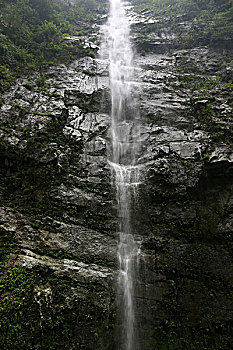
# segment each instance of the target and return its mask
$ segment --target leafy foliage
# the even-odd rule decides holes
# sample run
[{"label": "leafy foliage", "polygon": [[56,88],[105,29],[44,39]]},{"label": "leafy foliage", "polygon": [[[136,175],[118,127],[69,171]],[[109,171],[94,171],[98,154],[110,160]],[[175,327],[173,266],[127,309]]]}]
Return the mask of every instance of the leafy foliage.
[{"label": "leafy foliage", "polygon": [[[231,48],[233,41],[233,4],[232,0],[161,0],[132,0],[133,3],[138,11],[142,11],[146,8],[153,11],[156,16],[164,18],[167,21],[169,26],[179,33],[179,45],[183,46],[184,48],[193,47],[198,44],[203,45],[208,45],[224,48]],[[187,22],[191,23],[191,27],[186,27]],[[184,29],[186,30],[181,31],[181,21]]]},{"label": "leafy foliage", "polygon": [[[88,49],[83,49],[83,40],[84,34],[90,29],[90,24],[93,20],[93,11],[97,5],[95,0],[76,0],[76,5],[74,6],[50,0],[0,0],[0,10],[1,14],[0,21],[0,88],[5,88],[9,86],[19,74],[27,70],[40,69],[50,63],[56,63],[69,60],[88,53]],[[73,44],[68,41],[65,36],[74,34],[79,35],[80,39]]]}]

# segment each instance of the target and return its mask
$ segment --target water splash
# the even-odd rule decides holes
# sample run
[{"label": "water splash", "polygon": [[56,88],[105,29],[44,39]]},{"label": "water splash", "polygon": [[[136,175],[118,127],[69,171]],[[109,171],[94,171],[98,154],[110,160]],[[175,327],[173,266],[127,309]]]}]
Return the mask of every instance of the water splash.
[{"label": "water splash", "polygon": [[138,259],[139,249],[134,237],[132,225],[132,208],[134,200],[140,180],[140,168],[137,164],[137,159],[140,149],[139,134],[140,136],[139,114],[137,104],[137,98],[133,85],[134,77],[133,52],[130,40],[130,29],[125,10],[124,3],[120,0],[110,0],[110,12],[107,24],[103,27],[104,39],[101,50],[103,58],[109,61],[109,68],[112,110],[111,139],[111,146],[109,150],[109,163],[116,190],[116,197],[118,206],[119,230],[118,258],[119,264],[118,291],[118,308],[121,328],[118,345],[118,349],[123,350],[136,350],[136,338],[135,295],[135,287],[136,267]]}]

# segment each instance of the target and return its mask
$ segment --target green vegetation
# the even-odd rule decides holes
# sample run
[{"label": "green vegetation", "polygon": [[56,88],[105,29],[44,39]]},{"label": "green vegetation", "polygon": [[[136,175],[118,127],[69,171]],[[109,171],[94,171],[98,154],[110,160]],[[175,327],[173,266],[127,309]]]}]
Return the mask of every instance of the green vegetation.
[{"label": "green vegetation", "polygon": [[25,323],[26,315],[30,306],[32,291],[34,280],[34,276],[32,272],[28,272],[27,269],[15,267],[13,261],[8,262],[10,254],[16,254],[17,252],[14,242],[13,233],[2,228],[0,228],[0,343],[2,349],[9,349],[16,348],[20,345],[25,346]]},{"label": "green vegetation", "polygon": [[[112,330],[115,319],[106,319],[104,311],[93,303],[93,299],[99,294],[104,292],[102,287],[97,284],[86,285],[73,282],[67,278],[57,277],[53,276],[48,270],[39,268],[29,271],[23,268],[13,267],[5,267],[0,276],[0,337],[1,349],[6,350],[18,349],[27,350],[55,350],[61,348],[69,350],[76,349],[77,344],[82,344],[82,349],[106,349],[101,346],[106,342],[102,340],[107,338],[107,342],[111,343]],[[86,292],[89,297],[84,301],[82,298],[72,299],[72,288]],[[70,297],[69,307],[64,309],[65,304]],[[45,294],[47,290],[51,291],[49,295]],[[87,333],[89,335],[88,339],[84,341]]]},{"label": "green vegetation", "polygon": [[[233,132],[232,125],[225,126],[224,122],[226,123],[231,116],[231,111],[222,109],[221,105],[224,98],[230,107],[233,108],[233,101],[231,97],[231,94],[233,90],[232,76],[229,74],[227,78],[223,74],[220,76],[198,76],[198,68],[194,66],[194,72],[190,71],[184,59],[180,63],[179,70],[181,74],[179,77],[180,87],[189,91],[189,103],[190,111],[201,124],[203,129],[208,132],[213,141],[222,141],[226,143],[232,144],[233,140]],[[219,98],[221,95],[222,99]]]},{"label": "green vegetation", "polygon": [[[71,6],[57,1],[47,0],[0,0],[0,10],[1,14],[0,21],[0,90],[10,86],[17,76],[28,71],[43,69],[46,65],[69,61],[85,54],[93,55],[93,52],[88,48],[83,47],[84,36],[90,29],[90,25],[93,21],[93,11],[97,6],[96,0],[76,0],[76,6]],[[71,41],[66,39],[67,35],[76,35],[80,40]]]},{"label": "green vegetation", "polygon": [[18,346],[26,346],[25,339],[25,327],[26,315],[29,309],[34,278],[33,274],[22,268],[10,267],[3,270],[0,276],[0,342],[3,349],[7,349],[18,348]]},{"label": "green vegetation", "polygon": [[[153,11],[156,16],[160,19],[167,22],[167,28],[179,34],[178,40],[178,44],[186,48],[193,47],[198,44],[201,45],[209,45],[222,48],[231,48],[233,43],[233,4],[232,0],[151,0],[132,0],[133,3],[138,11],[142,11],[146,8]],[[164,29],[164,23],[159,26],[159,23],[157,30]]]}]

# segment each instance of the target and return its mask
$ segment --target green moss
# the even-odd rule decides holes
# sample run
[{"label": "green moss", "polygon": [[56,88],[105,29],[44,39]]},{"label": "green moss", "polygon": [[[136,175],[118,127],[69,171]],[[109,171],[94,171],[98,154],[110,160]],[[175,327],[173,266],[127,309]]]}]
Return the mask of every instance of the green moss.
[{"label": "green moss", "polygon": [[[22,268],[12,267],[4,271],[1,277],[0,284],[0,334],[1,348],[4,350],[10,350],[14,349],[21,350],[54,350],[62,348],[69,350],[79,347],[87,350],[94,349],[104,350],[109,348],[109,344],[113,344],[113,326],[114,322],[109,314],[109,310],[105,310],[95,304],[95,299],[99,293],[105,293],[105,290],[99,284],[79,284],[74,281],[67,278],[59,278],[55,276],[48,269],[36,267],[32,273]],[[43,293],[43,286],[52,290],[51,299],[48,300]],[[36,294],[36,286],[42,286],[40,294]],[[73,294],[75,288],[77,295]],[[87,293],[84,299],[83,293]]]},{"label": "green moss", "polygon": [[34,281],[34,275],[22,268],[12,267],[3,270],[0,279],[0,341],[4,350],[16,348],[25,346],[27,349],[27,343],[25,339],[25,322],[32,295],[32,288]]},{"label": "green moss", "polygon": [[[82,0],[77,0],[71,7],[67,2],[44,0],[20,0],[12,1],[2,0],[0,3],[0,10],[4,20],[0,25],[0,90],[7,88],[14,82],[17,77],[26,72],[45,69],[49,65],[64,62],[69,62],[83,56],[88,55],[92,57],[96,55],[94,51],[84,47],[84,37],[89,31],[92,26],[93,22],[98,20],[98,15],[94,16],[98,11],[97,2],[93,0],[86,1]],[[75,35],[81,39],[73,43],[65,38],[70,35]],[[31,85],[26,88],[32,89]]]},{"label": "green moss", "polygon": [[[207,45],[214,47],[217,49],[222,48],[227,49],[231,49],[232,45],[232,38],[233,28],[232,21],[233,5],[230,0],[221,0],[223,1],[213,0],[200,1],[192,0],[142,0],[132,0],[136,10],[140,11],[146,8],[151,10],[154,12],[154,16],[158,18],[158,22],[153,29],[158,33],[166,27],[170,29],[170,31],[178,33],[177,40],[173,40],[172,46],[178,48],[192,48],[196,46]],[[189,26],[189,31],[186,30],[187,26]],[[163,25],[165,21],[167,25]]]},{"label": "green moss", "polygon": [[168,321],[166,322],[168,323],[163,326],[158,327],[158,331],[162,336],[163,340],[160,341],[157,348],[160,350],[171,350],[182,349],[199,350],[201,349],[206,350],[210,350],[214,349],[219,350],[228,350],[232,345],[232,340],[229,332],[232,326],[232,325],[227,323],[225,324],[208,327],[199,328],[193,327],[187,327],[185,323],[181,321],[176,322]]}]

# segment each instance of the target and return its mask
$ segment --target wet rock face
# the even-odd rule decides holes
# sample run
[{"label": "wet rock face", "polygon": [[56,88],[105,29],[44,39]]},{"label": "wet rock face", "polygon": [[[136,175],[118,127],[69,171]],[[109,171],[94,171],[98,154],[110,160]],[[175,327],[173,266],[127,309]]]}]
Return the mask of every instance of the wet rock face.
[{"label": "wet rock face", "polygon": [[[7,331],[19,349],[26,349],[26,342],[45,349],[112,349],[114,341],[115,307],[115,281],[117,273],[116,252],[117,243],[114,195],[112,191],[110,170],[107,161],[111,103],[109,95],[107,64],[99,59],[85,57],[67,66],[52,67],[45,73],[23,78],[2,96],[0,108],[1,186],[0,230],[6,270],[12,281],[4,277],[5,290],[0,289],[0,297],[8,296],[14,312],[21,310],[14,302],[19,299],[22,310],[17,321],[10,318],[6,308],[2,338],[7,350],[12,348],[7,337]],[[135,59],[135,89],[140,101],[141,139],[140,161],[142,168],[143,183],[139,186],[139,198],[135,201],[133,217],[135,232],[141,243],[140,265],[136,282],[135,299],[140,332],[139,339],[141,349],[187,349],[192,343],[193,349],[231,349],[232,301],[232,229],[233,225],[232,196],[232,100],[231,96],[232,86],[228,78],[231,67],[228,63],[229,52],[216,52],[204,46],[184,51],[171,45],[178,33],[156,33],[157,19],[145,11],[138,16],[129,6],[128,11],[132,25],[132,40],[137,48]],[[17,333],[10,333],[17,322],[23,324],[20,334],[26,339],[24,344]],[[22,294],[15,295],[12,290],[17,290],[24,287]],[[226,63],[222,64],[223,54]]]},{"label": "wet rock face", "polygon": [[[129,6],[132,25],[132,37],[137,48],[136,61],[136,77],[141,106],[140,108],[142,124],[141,132],[143,153],[140,160],[143,165],[144,181],[141,185],[139,199],[135,209],[136,217],[135,230],[142,240],[141,265],[137,280],[136,299],[142,349],[153,349],[188,348],[191,343],[194,349],[207,348],[226,349],[231,344],[230,335],[232,328],[232,236],[231,226],[232,214],[232,100],[229,95],[233,86],[228,84],[227,73],[230,69],[230,53],[215,51],[207,46],[181,50],[174,44],[177,32],[166,35],[156,31],[158,18],[153,18],[152,13],[142,12],[136,15]],[[226,56],[226,64],[222,64],[222,54]]]},{"label": "wet rock face", "polygon": [[[74,62],[69,66],[63,65],[52,67],[42,75],[38,74],[17,80],[17,84],[2,96],[0,108],[1,130],[1,194],[0,227],[5,263],[5,273],[0,292],[4,307],[1,316],[3,323],[0,338],[6,349],[11,349],[13,340],[17,348],[26,349],[29,343],[42,349],[59,349],[66,348],[94,349],[104,347],[110,349],[114,341],[115,305],[116,251],[117,243],[115,218],[112,209],[112,191],[109,166],[106,160],[106,146],[110,121],[110,104],[106,63],[90,57],[85,57]],[[18,296],[21,309],[14,303],[19,289],[25,285],[29,286]],[[20,315],[14,321],[9,315],[10,311]],[[14,333],[13,329],[17,326],[20,331]]]}]

